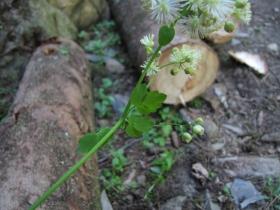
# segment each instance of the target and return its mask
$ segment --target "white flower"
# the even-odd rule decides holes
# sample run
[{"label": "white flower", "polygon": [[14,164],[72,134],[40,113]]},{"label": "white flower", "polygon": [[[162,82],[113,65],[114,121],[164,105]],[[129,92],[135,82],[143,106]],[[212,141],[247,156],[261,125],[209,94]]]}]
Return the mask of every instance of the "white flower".
[{"label": "white flower", "polygon": [[247,3],[245,7],[243,8],[235,8],[235,10],[233,14],[237,19],[242,21],[246,23],[247,25],[250,22],[251,18],[251,8],[250,10],[251,6],[250,3]]},{"label": "white flower", "polygon": [[156,19],[158,23],[162,24],[164,23],[168,24],[173,21],[177,18],[179,17],[181,9],[183,5],[184,4],[179,4],[185,0],[153,0],[152,7],[150,8],[151,12],[151,17],[152,19]]},{"label": "white flower", "polygon": [[201,7],[204,0],[189,0],[186,4],[188,9],[193,10],[191,11],[196,11]]},{"label": "white flower", "polygon": [[[159,65],[158,67],[159,61],[158,63],[155,59],[151,64],[147,72],[146,76],[151,76],[157,74],[157,73],[160,69]],[[150,60],[150,58],[146,61],[145,61],[143,65],[140,66],[145,69]],[[142,73],[144,71],[143,69]]]},{"label": "white flower", "polygon": [[201,5],[201,9],[209,14],[210,14],[215,17],[221,18],[225,18],[232,14],[233,10],[234,10],[234,6],[235,2],[234,0],[205,0],[202,6]]},{"label": "white flower", "polygon": [[149,47],[153,47],[154,45],[153,38],[154,40],[154,35],[149,34],[149,35],[144,36],[140,41],[144,46]]},{"label": "white flower", "polygon": [[181,22],[184,26],[182,28],[182,32],[186,33],[187,34],[192,38],[196,38],[195,39],[202,37],[201,38],[205,37],[204,33],[202,29],[200,20],[198,16],[189,16],[191,17],[186,17],[180,20],[180,24]]}]

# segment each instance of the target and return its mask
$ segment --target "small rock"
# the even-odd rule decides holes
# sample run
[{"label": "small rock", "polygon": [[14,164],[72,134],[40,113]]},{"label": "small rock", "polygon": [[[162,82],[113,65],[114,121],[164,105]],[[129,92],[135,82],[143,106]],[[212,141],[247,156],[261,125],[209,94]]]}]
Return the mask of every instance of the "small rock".
[{"label": "small rock", "polygon": [[261,138],[260,140],[262,141],[269,142],[280,142],[280,132],[274,132],[272,133],[264,134]]},{"label": "small rock", "polygon": [[275,43],[270,43],[272,44],[268,44],[267,47],[268,51],[269,51],[274,54],[277,55],[278,55],[278,45]]},{"label": "small rock", "polygon": [[227,129],[232,131],[238,134],[239,135],[244,135],[244,131],[240,128],[236,126],[228,125],[230,124],[223,124],[222,126]]},{"label": "small rock", "polygon": [[268,176],[279,177],[280,175],[280,162],[278,158],[270,158],[251,156],[246,157],[246,156],[242,157],[238,157],[236,156],[234,157],[220,158],[212,160],[215,163],[217,167],[228,168],[229,168],[236,173],[237,177],[246,178],[246,177],[259,178],[263,178]]},{"label": "small rock", "polygon": [[251,204],[264,199],[262,195],[257,191],[251,181],[247,181],[240,179],[236,178],[233,183],[228,183],[226,186],[230,189],[232,197],[233,197],[237,205],[240,205],[241,209],[242,209]]},{"label": "small rock", "polygon": [[205,135],[210,139],[218,137],[219,131],[219,127],[211,120],[206,119],[206,120],[203,121],[202,126],[204,129]]},{"label": "small rock", "polygon": [[242,42],[240,40],[233,38],[231,41],[231,45],[234,46],[236,46],[240,44]]},{"label": "small rock", "polygon": [[120,116],[121,116],[127,103],[128,103],[129,99],[127,96],[119,95],[121,94],[117,94],[113,96],[114,98],[113,104],[113,108],[117,115]]},{"label": "small rock", "polygon": [[175,148],[179,148],[180,146],[179,138],[177,132],[176,131],[172,131],[171,134],[171,138],[173,145]]},{"label": "small rock", "polygon": [[182,210],[182,206],[183,202],[186,198],[186,196],[178,196],[173,198],[172,198],[168,200],[167,201],[166,203],[162,204],[160,209],[163,210]]},{"label": "small rock", "polygon": [[119,62],[115,59],[111,58],[110,58],[107,60],[105,65],[109,72],[116,73],[123,73],[125,69],[125,67]]},{"label": "small rock", "polygon": [[101,201],[102,209],[105,210],[105,209],[108,210],[113,210],[110,200],[109,200],[105,190],[103,190],[100,197],[101,197]]},{"label": "small rock", "polygon": [[280,95],[277,95],[276,98],[279,102],[280,100]]},{"label": "small rock", "polygon": [[211,145],[213,150],[216,151],[222,149],[224,147],[225,143],[216,143]]},{"label": "small rock", "polygon": [[187,110],[186,110],[183,108],[179,110],[179,114],[181,118],[183,121],[183,122],[190,123],[188,122],[193,122],[193,120],[191,116],[189,116]]},{"label": "small rock", "polygon": [[136,179],[138,184],[141,185],[145,185],[146,181],[146,176],[144,175],[139,175],[139,177],[138,175]]},{"label": "small rock", "polygon": [[279,8],[274,8],[274,12],[278,13],[279,12]]}]

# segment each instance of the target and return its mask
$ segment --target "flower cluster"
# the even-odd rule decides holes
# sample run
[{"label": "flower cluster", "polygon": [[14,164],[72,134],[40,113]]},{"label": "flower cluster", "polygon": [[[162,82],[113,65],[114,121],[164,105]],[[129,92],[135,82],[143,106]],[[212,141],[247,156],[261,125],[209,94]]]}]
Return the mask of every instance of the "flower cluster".
[{"label": "flower cluster", "polygon": [[[194,75],[196,71],[197,66],[201,58],[201,55],[198,49],[193,49],[189,46],[185,45],[183,45],[180,51],[177,47],[173,48],[172,53],[169,59],[171,63],[175,64],[179,64],[179,68],[182,68],[185,72],[187,74]],[[179,72],[177,67],[176,69],[171,70],[171,74],[174,75],[175,75]],[[185,67],[185,63],[189,63],[189,65]]]},{"label": "flower cluster", "polygon": [[[203,38],[213,32],[218,30],[224,26],[230,16],[234,16],[238,19],[248,24],[251,18],[250,3],[246,0],[180,0],[142,0],[143,7],[151,13],[151,18],[156,20],[158,23],[163,24],[161,23],[169,24],[175,21],[180,19],[180,21],[183,25],[182,31],[187,33],[190,37],[195,38]],[[187,15],[181,16],[181,11],[185,11]]]},{"label": "flower cluster", "polygon": [[153,52],[153,51],[152,47],[154,46],[154,42],[153,41],[154,37],[153,33],[151,36],[150,34],[145,36],[139,41],[145,46],[145,50],[147,54],[149,54]]},{"label": "flower cluster", "polygon": [[[159,63],[159,61],[158,63],[155,59],[151,64],[148,70],[147,71],[146,77],[147,76],[152,76],[156,74],[157,74],[157,73],[160,69],[159,65],[158,67]],[[150,58],[148,58],[148,60],[144,62],[143,66],[142,64],[141,66],[144,70],[147,66],[150,60]]]}]

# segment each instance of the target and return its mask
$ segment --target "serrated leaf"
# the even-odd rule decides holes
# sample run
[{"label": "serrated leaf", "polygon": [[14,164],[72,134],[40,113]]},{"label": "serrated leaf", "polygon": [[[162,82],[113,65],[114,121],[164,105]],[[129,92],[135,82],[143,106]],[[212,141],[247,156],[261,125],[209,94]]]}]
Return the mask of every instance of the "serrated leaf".
[{"label": "serrated leaf", "polygon": [[165,25],[161,27],[159,31],[158,42],[161,46],[165,46],[169,44],[173,39],[175,35],[175,31],[173,27],[170,27],[166,25]]},{"label": "serrated leaf", "polygon": [[134,115],[130,116],[130,118],[128,119],[128,123],[131,125],[132,125],[140,121],[142,118],[140,115]]},{"label": "serrated leaf", "polygon": [[140,114],[145,115],[147,115],[151,113],[156,112],[156,110],[155,109],[151,109],[145,106],[141,105],[139,105],[138,107],[137,105],[137,110]]},{"label": "serrated leaf", "polygon": [[164,102],[167,96],[168,95],[166,95],[162,93],[157,92],[159,91],[152,91],[148,93],[144,100],[142,104],[147,107],[151,109],[157,109],[161,107],[163,102]]},{"label": "serrated leaf", "polygon": [[153,121],[152,121],[147,117],[142,118],[139,122],[137,122],[134,126],[134,128],[139,131],[143,132],[147,132],[150,131],[154,124]]},{"label": "serrated leaf", "polygon": [[126,128],[126,131],[127,135],[134,138],[135,137],[141,137],[142,133],[141,132],[136,130],[132,125],[128,125]]},{"label": "serrated leaf", "polygon": [[154,166],[155,167],[150,167],[150,170],[155,173],[158,174],[160,174],[162,171],[160,167]]},{"label": "serrated leaf", "polygon": [[136,106],[140,105],[144,99],[147,94],[148,93],[146,84],[142,84],[140,85],[135,87],[132,92],[131,95],[131,103]]},{"label": "serrated leaf", "polygon": [[77,149],[74,151],[81,153],[85,153],[91,150],[99,141],[98,135],[95,133],[89,133],[81,137],[78,143],[79,143],[79,145]]}]

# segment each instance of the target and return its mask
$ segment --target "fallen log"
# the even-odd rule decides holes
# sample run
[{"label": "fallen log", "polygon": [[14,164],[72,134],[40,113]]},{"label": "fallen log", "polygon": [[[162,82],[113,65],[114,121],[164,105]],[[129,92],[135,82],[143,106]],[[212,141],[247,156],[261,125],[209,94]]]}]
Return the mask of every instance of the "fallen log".
[{"label": "fallen log", "polygon": [[[152,90],[157,90],[168,95],[164,103],[173,104],[184,103],[191,100],[202,93],[212,84],[216,77],[219,66],[219,61],[215,52],[201,40],[194,40],[189,38],[178,30],[177,29],[176,35],[171,44],[162,49],[162,55],[159,59],[160,65],[164,65],[168,61],[170,53],[173,47],[181,48],[182,44],[187,44],[194,48],[198,48],[201,52],[202,60],[198,67],[196,75],[192,77],[185,75],[183,71],[176,76],[170,75],[170,70],[175,66],[169,66],[162,69],[156,76],[150,88]],[[141,1],[127,0],[116,1],[114,0],[108,0],[109,6],[122,37],[126,45],[132,61],[139,67],[143,64],[147,57],[141,44],[140,41],[145,35],[151,34],[155,34],[155,40],[157,40],[160,26],[155,21],[150,19],[150,15],[141,6]]]},{"label": "fallen log", "polygon": [[[81,48],[73,42],[63,39],[56,39],[55,43],[50,43],[39,47],[33,54],[28,64],[13,104],[5,121],[0,127],[0,209],[6,210],[27,209],[32,204],[55,182],[81,158],[81,154],[74,153],[79,139],[84,133],[94,131],[92,103],[93,105],[90,71],[85,54]],[[100,202],[97,159],[96,155],[88,161],[49,197],[38,209],[78,209],[100,209]]]}]

